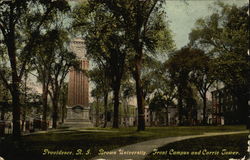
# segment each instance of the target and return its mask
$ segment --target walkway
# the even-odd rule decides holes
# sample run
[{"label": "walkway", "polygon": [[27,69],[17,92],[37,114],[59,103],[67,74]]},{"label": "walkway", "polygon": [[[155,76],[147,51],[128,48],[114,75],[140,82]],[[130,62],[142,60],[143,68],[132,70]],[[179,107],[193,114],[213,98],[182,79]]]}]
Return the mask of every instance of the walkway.
[{"label": "walkway", "polygon": [[187,136],[173,137],[163,138],[152,140],[142,142],[126,146],[124,146],[124,147],[112,150],[113,151],[106,152],[106,155],[103,155],[96,157],[90,160],[144,160],[145,157],[155,149],[156,149],[163,146],[168,144],[171,143],[187,139],[203,137],[214,136],[225,135],[236,134],[245,133],[249,133],[249,131],[240,131],[236,132],[228,132],[210,133],[206,133],[202,135],[195,135]]},{"label": "walkway", "polygon": [[83,132],[117,132],[119,131],[110,130],[94,129],[87,129],[76,127],[69,127],[71,128],[61,129],[49,129],[45,131],[40,130],[38,131],[32,132],[22,133],[23,136],[32,135],[40,134],[55,133],[69,133],[74,131]]}]

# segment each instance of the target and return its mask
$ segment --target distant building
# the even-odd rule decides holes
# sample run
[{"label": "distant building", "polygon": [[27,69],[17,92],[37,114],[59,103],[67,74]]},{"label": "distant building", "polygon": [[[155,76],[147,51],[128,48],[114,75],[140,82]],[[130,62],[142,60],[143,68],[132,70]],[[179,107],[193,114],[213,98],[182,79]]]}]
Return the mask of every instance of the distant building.
[{"label": "distant building", "polygon": [[150,118],[150,113],[149,106],[148,105],[144,107],[145,123],[145,126],[150,126],[151,123],[150,122],[151,116]]},{"label": "distant building", "polygon": [[151,111],[151,126],[174,126],[178,125],[178,110],[176,106],[170,106],[166,109],[167,108],[164,108],[160,111]]},{"label": "distant building", "polygon": [[239,107],[237,104],[237,98],[233,96],[227,88],[221,88],[223,89],[219,89],[212,92],[212,124],[218,125],[231,124],[238,124],[239,122],[239,116],[241,116],[239,113]]},{"label": "distant building", "polygon": [[[137,112],[136,107],[132,105],[129,105],[124,108],[123,104],[121,103],[120,102],[119,111],[119,126],[124,127],[128,127],[135,126],[137,117],[136,118]],[[92,123],[96,126],[103,126],[105,121],[105,113],[103,103],[96,104],[98,103],[94,102],[92,104],[91,102],[90,113],[90,118]],[[112,127],[113,121],[114,112],[113,111],[113,103],[111,103],[108,105],[107,114],[107,125],[108,127]]]}]

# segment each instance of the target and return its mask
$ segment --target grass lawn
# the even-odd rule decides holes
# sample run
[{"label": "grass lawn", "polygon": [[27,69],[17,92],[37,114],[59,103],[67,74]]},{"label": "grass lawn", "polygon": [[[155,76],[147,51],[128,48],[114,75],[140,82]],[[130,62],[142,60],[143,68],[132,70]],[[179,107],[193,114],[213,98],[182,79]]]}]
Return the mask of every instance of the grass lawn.
[{"label": "grass lawn", "polygon": [[181,141],[169,144],[156,150],[149,155],[147,157],[145,160],[227,160],[231,158],[241,158],[248,154],[247,151],[247,146],[248,134],[238,134],[236,135],[232,135],[218,136],[202,138],[198,138],[186,140]]},{"label": "grass lawn", "polygon": [[[87,130],[70,130],[64,129],[46,133],[40,134],[35,134],[22,137],[21,141],[17,143],[13,142],[8,138],[4,141],[0,142],[0,156],[4,157],[7,160],[65,160],[71,160],[75,159],[80,160],[86,160],[97,155],[97,154],[100,149],[109,150],[130,144],[152,139],[167,137],[190,135],[201,134],[207,132],[239,131],[246,130],[244,126],[198,126],[194,127],[150,127],[145,130],[147,131],[137,132],[135,128],[129,128],[113,129],[109,128],[105,129],[101,128],[91,128]],[[58,151],[55,155],[51,155],[55,153],[55,152],[46,152],[46,155],[43,155],[45,149],[48,151]],[[90,154],[86,155],[87,149],[90,149]],[[65,152],[70,155],[59,155],[62,154],[66,154]],[[82,153],[76,156],[75,153]]]}]

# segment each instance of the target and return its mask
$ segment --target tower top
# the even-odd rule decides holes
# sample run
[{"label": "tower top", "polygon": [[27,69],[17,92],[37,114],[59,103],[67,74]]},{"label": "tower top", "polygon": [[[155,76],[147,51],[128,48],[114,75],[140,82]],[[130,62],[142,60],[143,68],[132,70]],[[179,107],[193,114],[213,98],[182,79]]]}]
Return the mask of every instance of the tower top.
[{"label": "tower top", "polygon": [[73,53],[77,55],[76,56],[80,59],[81,59],[85,58],[86,52],[86,47],[84,42],[86,42],[82,39],[80,38],[76,38],[72,40],[70,44],[70,48]]}]

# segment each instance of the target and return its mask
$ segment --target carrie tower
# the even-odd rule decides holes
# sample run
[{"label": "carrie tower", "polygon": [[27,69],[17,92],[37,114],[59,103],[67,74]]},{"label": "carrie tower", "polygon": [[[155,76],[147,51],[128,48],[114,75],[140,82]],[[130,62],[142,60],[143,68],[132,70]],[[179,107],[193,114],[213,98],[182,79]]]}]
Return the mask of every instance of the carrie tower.
[{"label": "carrie tower", "polygon": [[71,68],[69,74],[68,92],[67,113],[66,119],[64,124],[70,127],[89,127],[93,126],[90,121],[89,116],[89,110],[90,112],[89,103],[89,85],[88,78],[86,75],[86,71],[87,71],[89,67],[89,63],[86,57],[86,52],[84,40],[80,39],[81,38],[77,38],[73,40],[72,40],[70,44],[70,48],[72,52],[76,55],[78,60],[79,60],[79,67],[78,69],[74,68]]},{"label": "carrie tower", "polygon": [[70,48],[72,52],[76,54],[77,58],[78,59],[80,63],[79,65],[79,69],[71,68],[70,72],[69,73],[69,77],[68,96],[68,106],[74,106],[79,105],[84,107],[88,107],[89,105],[89,88],[88,77],[87,77],[85,72],[87,71],[89,67],[89,63],[85,56],[86,55],[86,51],[84,42],[82,39],[78,38],[71,41]]}]

